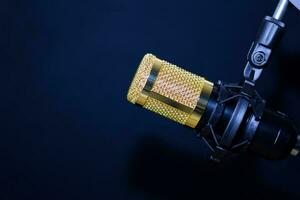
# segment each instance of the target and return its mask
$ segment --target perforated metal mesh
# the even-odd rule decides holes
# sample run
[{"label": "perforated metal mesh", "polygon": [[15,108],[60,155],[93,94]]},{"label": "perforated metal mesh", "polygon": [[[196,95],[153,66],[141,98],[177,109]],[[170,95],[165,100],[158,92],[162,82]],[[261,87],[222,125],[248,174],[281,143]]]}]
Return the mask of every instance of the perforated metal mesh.
[{"label": "perforated metal mesh", "polygon": [[135,103],[139,97],[146,83],[151,71],[154,61],[156,58],[154,55],[150,54],[146,54],[142,60],[140,64],[134,77],[128,92],[127,97],[128,101],[129,101],[134,104],[136,104]]},{"label": "perforated metal mesh", "polygon": [[186,121],[189,116],[189,114],[171,106],[150,97],[149,97],[147,101],[144,106],[144,108],[145,108],[163,116],[175,121],[181,124],[185,124]]},{"label": "perforated metal mesh", "polygon": [[195,108],[205,80],[202,77],[195,75],[167,62],[163,61],[162,66],[152,90],[152,91],[160,94],[182,104],[189,107],[193,109]]},{"label": "perforated metal mesh", "polygon": [[[147,54],[143,59],[139,67],[128,92],[127,98],[132,103],[144,102],[140,103],[143,107],[182,124],[191,124],[187,123],[196,107],[205,83],[205,79],[191,73],[165,61],[160,60],[151,54]],[[149,83],[149,77],[155,62],[159,64],[159,70],[155,77],[151,77],[152,87],[142,95],[142,92],[145,91],[145,86],[148,81]],[[144,101],[139,101],[142,97]],[[188,125],[193,127],[194,125]]]}]

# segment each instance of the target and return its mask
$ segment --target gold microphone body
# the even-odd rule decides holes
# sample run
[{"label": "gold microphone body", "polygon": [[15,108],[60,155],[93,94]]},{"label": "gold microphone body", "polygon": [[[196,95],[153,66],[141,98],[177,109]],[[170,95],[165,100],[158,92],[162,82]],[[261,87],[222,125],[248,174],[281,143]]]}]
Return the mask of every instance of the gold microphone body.
[{"label": "gold microphone body", "polygon": [[199,76],[186,71],[174,65],[160,59],[151,54],[145,55],[140,64],[128,92],[127,98],[131,103],[139,105],[147,109],[184,125],[195,128],[199,122],[204,112],[213,88],[213,83],[210,82]]}]

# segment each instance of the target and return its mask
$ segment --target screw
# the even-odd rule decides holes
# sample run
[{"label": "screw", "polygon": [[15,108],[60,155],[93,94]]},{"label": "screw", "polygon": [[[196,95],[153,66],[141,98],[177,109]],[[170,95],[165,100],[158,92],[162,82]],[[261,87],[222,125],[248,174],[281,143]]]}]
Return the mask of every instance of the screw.
[{"label": "screw", "polygon": [[259,66],[263,66],[264,65],[266,61],[266,57],[264,52],[260,51],[256,52],[255,52],[252,57],[252,61],[255,65]]}]

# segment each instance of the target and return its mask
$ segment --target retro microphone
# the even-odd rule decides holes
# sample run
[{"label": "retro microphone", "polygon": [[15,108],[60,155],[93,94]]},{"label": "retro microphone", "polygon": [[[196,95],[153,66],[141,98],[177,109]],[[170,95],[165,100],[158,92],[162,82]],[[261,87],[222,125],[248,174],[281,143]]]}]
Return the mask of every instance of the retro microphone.
[{"label": "retro microphone", "polygon": [[[140,64],[129,89],[127,97],[128,101],[166,117],[179,123],[195,129],[198,134],[205,142],[212,151],[211,159],[214,161],[219,161],[233,154],[238,154],[243,152],[250,151],[269,159],[275,160],[282,159],[290,155],[296,156],[299,151],[300,137],[297,136],[297,131],[290,119],[284,114],[266,107],[265,102],[256,91],[255,87],[255,83],[268,63],[273,50],[277,45],[285,28],[285,24],[281,21],[286,11],[289,4],[289,0],[281,0],[278,5],[274,14],[272,17],[268,16],[264,19],[256,39],[253,43],[248,54],[243,80],[240,84],[227,84],[220,81],[214,84],[204,78],[186,71],[151,54],[145,55]],[[290,1],[300,10],[300,0]]]}]

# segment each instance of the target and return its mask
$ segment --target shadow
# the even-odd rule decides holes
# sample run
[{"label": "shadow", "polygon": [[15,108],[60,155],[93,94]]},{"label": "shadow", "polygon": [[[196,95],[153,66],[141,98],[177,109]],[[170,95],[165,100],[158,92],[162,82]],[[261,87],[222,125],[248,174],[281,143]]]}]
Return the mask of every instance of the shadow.
[{"label": "shadow", "polygon": [[300,78],[299,74],[300,64],[300,52],[291,53],[287,53],[281,50],[276,56],[277,57],[277,61],[275,65],[270,67],[274,67],[276,77],[278,78],[271,90],[271,95],[266,99],[270,104],[273,108],[283,111],[289,115],[294,119],[297,124],[300,124],[300,119],[299,114],[300,110],[299,106],[297,106],[300,99]]},{"label": "shadow", "polygon": [[279,84],[283,86],[281,88],[287,87],[291,88],[295,88],[300,89],[300,80],[299,76],[300,60],[300,52],[289,54],[283,52],[279,54],[279,59],[278,64],[277,66],[280,79]]},{"label": "shadow", "polygon": [[250,155],[227,160],[221,164],[213,163],[199,157],[181,152],[156,138],[145,138],[137,147],[136,152],[130,163],[128,175],[131,189],[136,189],[144,191],[150,195],[160,199],[229,199],[233,200],[262,199],[294,199],[287,194],[281,191],[273,189],[261,184],[256,172],[255,164],[255,159]]}]

